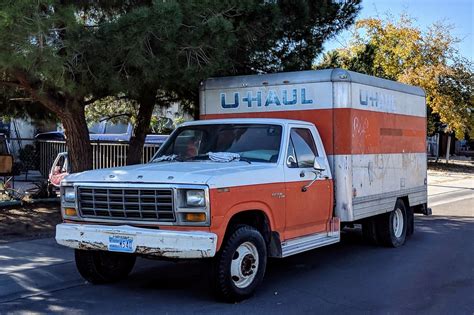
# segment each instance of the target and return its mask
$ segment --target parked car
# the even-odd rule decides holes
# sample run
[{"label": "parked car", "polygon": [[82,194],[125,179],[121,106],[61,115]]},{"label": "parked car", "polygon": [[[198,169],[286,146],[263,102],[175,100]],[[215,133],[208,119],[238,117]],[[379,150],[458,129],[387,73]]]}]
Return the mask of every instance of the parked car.
[{"label": "parked car", "polygon": [[48,178],[49,190],[50,195],[57,194],[59,193],[59,189],[61,181],[68,175],[71,173],[70,165],[68,161],[68,152],[60,152],[55,159],[51,167]]},{"label": "parked car", "polygon": [[[134,129],[132,123],[124,123],[129,119],[120,119],[120,116],[127,118],[128,115],[115,115],[117,116],[103,118],[99,122],[92,124],[89,128],[90,141],[119,142],[125,142],[130,141]],[[49,132],[39,133],[34,138],[38,140],[58,140],[60,141],[65,140],[65,136],[64,131],[51,131]],[[168,135],[152,134],[148,134],[145,139],[145,143],[152,144],[162,144],[167,139]]]}]

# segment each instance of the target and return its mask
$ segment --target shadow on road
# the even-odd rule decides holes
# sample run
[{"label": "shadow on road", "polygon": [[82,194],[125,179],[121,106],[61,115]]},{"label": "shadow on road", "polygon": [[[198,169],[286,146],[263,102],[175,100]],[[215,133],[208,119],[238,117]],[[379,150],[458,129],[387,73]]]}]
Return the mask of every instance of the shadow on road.
[{"label": "shadow on road", "polygon": [[230,305],[216,302],[210,292],[209,278],[210,274],[208,261],[170,262],[139,260],[134,271],[127,280],[117,284],[101,286],[85,284],[66,290],[62,289],[0,304],[0,309],[21,312],[73,312],[131,313],[142,312],[164,313],[232,313],[257,312],[261,313],[346,312],[454,312],[472,311],[474,307],[471,294],[474,288],[472,235],[474,230],[474,217],[429,217],[417,216],[415,233],[403,247],[395,249],[365,244],[359,228],[348,229],[343,232],[341,243],[283,259],[270,259],[264,282],[253,298],[238,304]]}]

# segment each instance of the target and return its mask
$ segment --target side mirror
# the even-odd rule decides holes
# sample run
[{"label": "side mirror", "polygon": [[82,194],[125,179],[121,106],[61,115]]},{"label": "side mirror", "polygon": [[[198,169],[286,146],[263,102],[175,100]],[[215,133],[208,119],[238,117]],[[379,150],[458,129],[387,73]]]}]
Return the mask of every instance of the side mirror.
[{"label": "side mirror", "polygon": [[319,162],[317,158],[315,158],[313,166],[314,169],[318,171],[322,172],[326,169],[322,167]]}]

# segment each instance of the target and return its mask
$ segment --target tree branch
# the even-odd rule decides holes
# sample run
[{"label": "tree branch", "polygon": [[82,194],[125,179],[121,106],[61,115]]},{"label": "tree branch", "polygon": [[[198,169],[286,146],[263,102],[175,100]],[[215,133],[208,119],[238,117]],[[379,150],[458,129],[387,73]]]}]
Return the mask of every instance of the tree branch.
[{"label": "tree branch", "polygon": [[17,79],[20,86],[24,89],[30,94],[32,98],[39,102],[48,109],[53,112],[60,116],[64,113],[64,109],[59,100],[48,93],[46,93],[35,87],[35,83],[31,81],[27,73],[20,69],[16,69],[11,72],[11,75]]},{"label": "tree branch", "polygon": [[10,86],[13,87],[18,87],[16,88],[20,87],[21,89],[22,85],[18,82],[12,81],[0,80],[0,85]]}]

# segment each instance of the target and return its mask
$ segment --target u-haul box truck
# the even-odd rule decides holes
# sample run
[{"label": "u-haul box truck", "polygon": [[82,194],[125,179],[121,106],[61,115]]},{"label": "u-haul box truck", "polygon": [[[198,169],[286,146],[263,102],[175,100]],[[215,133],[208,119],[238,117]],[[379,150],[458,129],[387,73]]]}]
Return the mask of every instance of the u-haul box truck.
[{"label": "u-haul box truck", "polygon": [[400,247],[413,232],[413,212],[429,214],[427,205],[426,144],[426,109],[424,92],[420,88],[339,69],[216,78],[207,79],[200,87],[200,108],[202,120],[182,124],[161,147],[149,164],[91,171],[70,175],[61,183],[61,199],[64,222],[57,226],[56,238],[59,244],[75,248],[76,266],[83,277],[93,283],[112,282],[126,277],[133,267],[136,256],[191,259],[196,258],[212,258],[216,293],[228,300],[240,300],[252,294],[263,278],[268,257],[284,257],[338,242],[341,228],[346,224],[360,223],[367,238],[382,245]]}]

